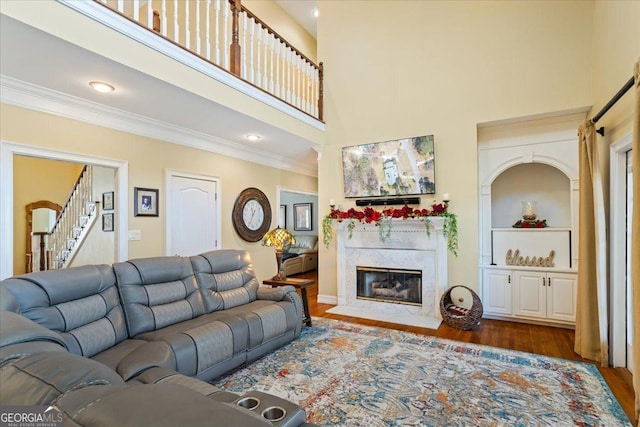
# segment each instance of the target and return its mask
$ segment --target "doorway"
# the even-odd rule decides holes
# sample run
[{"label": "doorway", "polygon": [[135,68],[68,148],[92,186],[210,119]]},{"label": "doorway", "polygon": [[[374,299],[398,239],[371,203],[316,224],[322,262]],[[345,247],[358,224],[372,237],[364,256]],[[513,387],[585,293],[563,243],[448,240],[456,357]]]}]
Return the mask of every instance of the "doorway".
[{"label": "doorway", "polygon": [[[128,258],[128,243],[127,239],[128,219],[128,199],[126,190],[118,191],[118,189],[128,189],[128,181],[127,162],[73,153],[68,153],[50,149],[13,143],[5,141],[0,141],[0,240],[4,242],[14,242],[14,156],[24,156],[63,161],[103,167],[115,170],[115,203],[119,208],[114,219],[116,232],[114,248],[114,260],[123,261]],[[0,280],[14,275],[14,251],[13,244],[0,245]]]},{"label": "doorway", "polygon": [[166,251],[167,255],[191,256],[210,251],[220,249],[221,209],[218,199],[219,185],[219,177],[188,173],[172,170],[168,170],[166,175],[167,183],[167,214]]},{"label": "doorway", "polygon": [[632,134],[628,133],[618,141],[612,144],[610,150],[611,215],[610,228],[611,243],[610,254],[611,263],[610,292],[611,334],[612,340],[611,347],[611,362],[614,367],[627,367],[631,372],[634,347],[632,339],[633,311],[631,305],[631,252],[633,248],[631,244],[631,222],[633,207],[632,187],[633,183],[633,173],[631,161]]}]

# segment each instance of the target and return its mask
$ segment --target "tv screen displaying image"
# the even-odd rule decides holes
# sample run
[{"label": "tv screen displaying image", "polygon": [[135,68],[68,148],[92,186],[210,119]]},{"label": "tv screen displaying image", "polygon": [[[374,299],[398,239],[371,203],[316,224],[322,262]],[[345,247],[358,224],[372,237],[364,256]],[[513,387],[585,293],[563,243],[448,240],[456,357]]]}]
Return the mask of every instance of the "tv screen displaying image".
[{"label": "tv screen displaying image", "polygon": [[435,166],[434,139],[433,135],[422,136],[360,145],[342,148],[343,175],[344,181],[344,196],[348,198],[363,197],[384,197],[406,195],[435,194]]}]

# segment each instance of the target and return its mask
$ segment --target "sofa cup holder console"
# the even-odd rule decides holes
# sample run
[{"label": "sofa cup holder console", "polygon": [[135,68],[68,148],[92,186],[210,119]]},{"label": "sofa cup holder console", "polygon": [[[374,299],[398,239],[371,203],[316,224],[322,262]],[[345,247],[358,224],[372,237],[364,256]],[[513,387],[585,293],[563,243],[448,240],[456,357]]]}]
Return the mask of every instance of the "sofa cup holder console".
[{"label": "sofa cup holder console", "polygon": [[241,399],[236,402],[236,404],[248,410],[252,410],[259,406],[261,402],[258,398],[249,396]]},{"label": "sofa cup holder console", "polygon": [[266,419],[272,422],[276,422],[281,420],[285,418],[287,412],[284,408],[277,406],[272,406],[265,409],[261,412],[261,416]]},{"label": "sofa cup holder console", "polygon": [[257,391],[250,391],[236,400],[235,404],[245,409],[252,411],[271,423],[275,426],[282,427],[287,427],[298,426],[306,421],[306,415],[304,409],[294,403],[273,395]]}]

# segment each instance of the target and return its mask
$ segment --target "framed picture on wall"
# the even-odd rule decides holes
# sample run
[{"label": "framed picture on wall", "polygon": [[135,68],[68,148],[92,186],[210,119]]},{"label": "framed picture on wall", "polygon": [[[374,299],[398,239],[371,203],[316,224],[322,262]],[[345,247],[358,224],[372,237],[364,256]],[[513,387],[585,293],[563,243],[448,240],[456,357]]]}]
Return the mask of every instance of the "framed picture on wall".
[{"label": "framed picture on wall", "polygon": [[294,231],[312,231],[312,203],[300,203],[293,205],[294,211]]},{"label": "framed picture on wall", "polygon": [[134,216],[140,216],[159,217],[159,212],[158,205],[159,189],[154,189],[134,187]]},{"label": "framed picture on wall", "polygon": [[114,192],[112,191],[110,192],[104,192],[102,195],[102,200],[103,210],[113,210],[114,208]]},{"label": "framed picture on wall", "polygon": [[286,205],[280,205],[279,210],[278,223],[278,227],[285,229],[286,227]]},{"label": "framed picture on wall", "polygon": [[113,232],[114,230],[114,214],[112,213],[106,213],[102,215],[102,231],[107,232]]}]

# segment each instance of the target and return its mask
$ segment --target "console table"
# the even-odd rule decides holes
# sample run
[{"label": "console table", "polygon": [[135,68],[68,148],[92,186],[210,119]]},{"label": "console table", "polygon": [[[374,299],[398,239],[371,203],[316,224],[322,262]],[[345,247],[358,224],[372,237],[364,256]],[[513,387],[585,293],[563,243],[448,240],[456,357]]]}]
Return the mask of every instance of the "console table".
[{"label": "console table", "polygon": [[315,283],[314,280],[310,279],[287,278],[284,280],[274,280],[268,279],[263,281],[263,285],[268,285],[272,287],[285,286],[292,286],[301,291],[301,298],[303,303],[304,313],[303,323],[304,323],[308,326],[312,326],[312,322],[310,313],[309,308],[307,291],[307,287],[308,287]]}]

